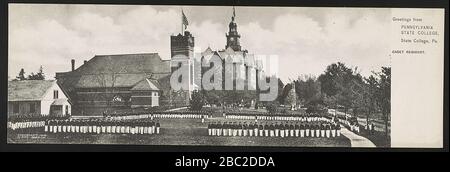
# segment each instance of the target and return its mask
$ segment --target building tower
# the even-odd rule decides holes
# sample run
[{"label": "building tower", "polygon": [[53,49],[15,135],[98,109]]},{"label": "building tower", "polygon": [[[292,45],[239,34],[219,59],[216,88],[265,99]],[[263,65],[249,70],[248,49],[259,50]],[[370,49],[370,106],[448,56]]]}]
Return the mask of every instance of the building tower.
[{"label": "building tower", "polygon": [[189,59],[193,58],[194,48],[194,38],[189,31],[184,31],[184,32],[183,36],[180,32],[179,34],[175,36],[171,36],[171,57],[173,58],[176,56],[184,55],[188,60]]},{"label": "building tower", "polygon": [[171,45],[170,43],[171,49],[171,74],[172,74],[183,66],[187,70],[182,72],[186,78],[179,77],[179,82],[185,81],[188,85],[188,89],[184,89],[179,91],[172,90],[170,96],[169,96],[172,103],[175,103],[175,105],[189,105],[190,96],[194,88],[194,69],[193,65],[194,51],[194,38],[189,31],[184,29],[187,29],[188,21],[182,10],[182,32],[175,36],[171,36]]},{"label": "building tower", "polygon": [[236,13],[235,15],[235,9],[233,6],[233,14],[231,18],[231,22],[229,24],[229,30],[227,35],[226,33],[227,42],[225,48],[226,50],[229,46],[230,47],[235,51],[241,51],[240,40],[239,42],[240,36],[237,31],[237,25],[235,22]]}]

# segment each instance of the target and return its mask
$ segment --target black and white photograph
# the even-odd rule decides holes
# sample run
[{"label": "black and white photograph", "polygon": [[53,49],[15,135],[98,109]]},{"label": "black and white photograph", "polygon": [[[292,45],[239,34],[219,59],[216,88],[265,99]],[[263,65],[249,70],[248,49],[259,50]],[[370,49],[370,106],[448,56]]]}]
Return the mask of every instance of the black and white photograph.
[{"label": "black and white photograph", "polygon": [[[297,7],[241,6],[121,5],[95,4],[19,4],[10,3],[8,15],[8,53],[7,144],[68,144],[225,146],[390,148],[393,128],[402,126],[390,122],[397,114],[391,113],[391,108],[403,106],[391,103],[391,95],[396,96],[391,87],[391,72],[405,67],[394,66],[400,53],[412,56],[431,53],[426,50],[394,50],[397,45],[435,45],[442,39],[443,31],[439,26],[416,23],[420,19],[404,17],[390,8]],[[402,38],[394,43],[393,36],[399,34]]]}]

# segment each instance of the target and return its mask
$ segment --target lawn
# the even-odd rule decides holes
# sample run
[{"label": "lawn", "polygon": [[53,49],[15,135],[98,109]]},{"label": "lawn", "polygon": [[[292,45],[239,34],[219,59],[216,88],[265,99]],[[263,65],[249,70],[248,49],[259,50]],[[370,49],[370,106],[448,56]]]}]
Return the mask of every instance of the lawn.
[{"label": "lawn", "polygon": [[90,134],[81,135],[71,134],[46,134],[41,131],[16,132],[8,134],[8,143],[30,143],[53,144],[119,144],[142,145],[198,145],[221,146],[277,146],[300,147],[350,147],[350,140],[342,136],[334,138],[294,138],[289,137],[285,138],[255,137],[245,137],[207,136],[207,124],[198,119],[161,119],[161,135],[136,135],[114,134],[102,134],[98,135]]},{"label": "lawn", "polygon": [[371,141],[378,147],[390,147],[390,137],[386,137],[385,133],[383,132],[378,131],[374,131],[371,133],[370,133],[364,129],[362,129],[360,135],[364,137],[365,137]]}]

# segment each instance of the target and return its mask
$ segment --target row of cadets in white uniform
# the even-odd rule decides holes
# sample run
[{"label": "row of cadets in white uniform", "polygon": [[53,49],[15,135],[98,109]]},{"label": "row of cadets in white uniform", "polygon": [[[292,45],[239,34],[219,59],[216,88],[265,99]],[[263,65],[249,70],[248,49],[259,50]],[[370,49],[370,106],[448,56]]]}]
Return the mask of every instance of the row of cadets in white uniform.
[{"label": "row of cadets in white uniform", "polygon": [[327,117],[312,116],[311,117],[305,116],[300,117],[296,116],[257,116],[239,115],[225,115],[226,120],[227,119],[231,119],[250,120],[274,120],[293,121],[307,122],[322,121],[328,121],[329,119],[325,118]]},{"label": "row of cadets in white uniform", "polygon": [[88,133],[93,134],[100,134],[104,133],[109,134],[160,134],[160,123],[152,120],[134,121],[126,121],[104,120],[51,120],[46,123],[45,128],[45,132],[54,133],[80,133],[84,134]]},{"label": "row of cadets in white uniform", "polygon": [[248,124],[244,122],[245,123],[227,122],[222,123],[220,122],[213,122],[208,124],[208,136],[244,136],[280,137],[339,137],[341,134],[340,125],[330,122],[324,122],[311,124],[305,123],[284,123],[286,124],[278,123],[268,123],[264,124],[252,123]]},{"label": "row of cadets in white uniform", "polygon": [[35,128],[39,128],[44,126],[45,125],[45,121],[26,121],[24,122],[8,122],[7,124],[7,128],[14,130],[22,129]]}]

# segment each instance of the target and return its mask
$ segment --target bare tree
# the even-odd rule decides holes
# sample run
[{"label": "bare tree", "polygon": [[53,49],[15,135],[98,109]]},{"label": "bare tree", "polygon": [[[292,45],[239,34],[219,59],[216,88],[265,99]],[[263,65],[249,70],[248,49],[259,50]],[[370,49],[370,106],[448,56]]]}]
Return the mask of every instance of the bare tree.
[{"label": "bare tree", "polygon": [[106,62],[105,69],[105,70],[95,75],[96,80],[100,87],[100,88],[104,89],[104,96],[100,98],[106,99],[105,100],[108,108],[109,110],[112,106],[113,100],[116,95],[115,96],[116,90],[116,82],[118,77],[120,73],[122,73],[126,66],[122,66],[116,63],[114,63],[114,61],[109,55]]}]

